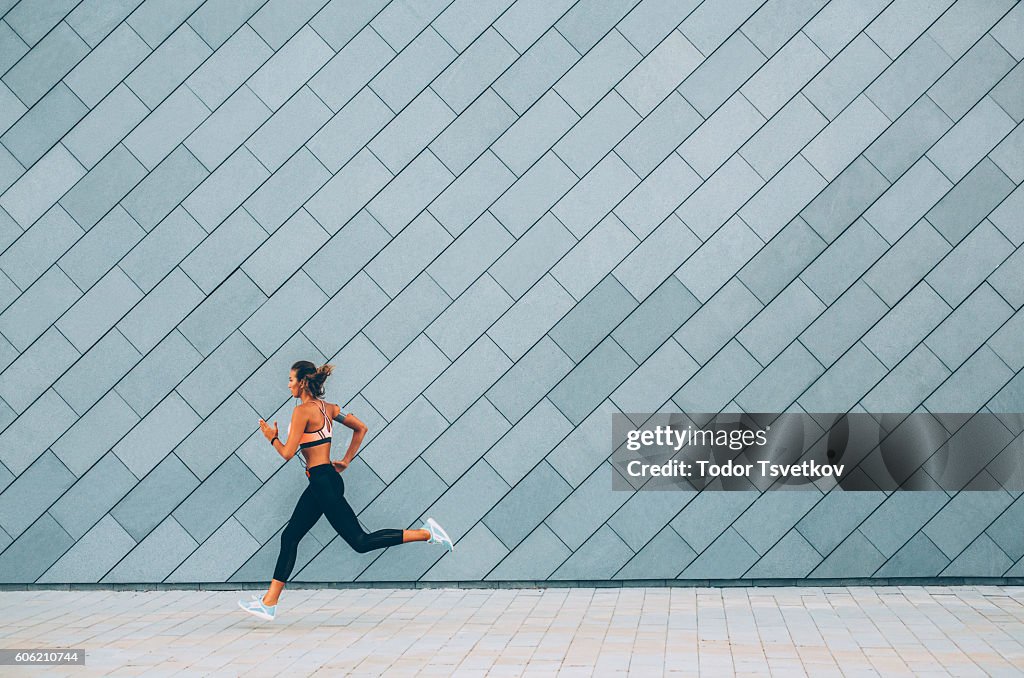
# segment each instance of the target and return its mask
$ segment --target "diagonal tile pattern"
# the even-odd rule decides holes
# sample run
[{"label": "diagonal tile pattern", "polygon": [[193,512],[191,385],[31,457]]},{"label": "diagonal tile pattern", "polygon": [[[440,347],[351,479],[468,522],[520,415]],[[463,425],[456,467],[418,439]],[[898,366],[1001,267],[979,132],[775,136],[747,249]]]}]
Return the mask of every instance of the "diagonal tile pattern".
[{"label": "diagonal tile pattern", "polygon": [[[406,526],[431,513],[465,540],[455,556],[406,549],[352,555],[323,520],[302,546],[295,578],[310,581],[693,579],[1024,575],[1024,498],[1004,491],[824,494],[612,493],[607,440],[614,411],[1024,411],[1024,187],[1024,6],[1017,2],[784,0],[326,1],[51,3],[0,2],[0,575],[5,582],[249,581],[269,577],[281,530],[306,479],[266,448],[255,419],[286,420],[291,409],[284,388],[289,363],[303,358],[337,365],[326,396],[355,412],[372,428],[346,485],[366,527]],[[1006,417],[1010,438],[1022,428]]]}]

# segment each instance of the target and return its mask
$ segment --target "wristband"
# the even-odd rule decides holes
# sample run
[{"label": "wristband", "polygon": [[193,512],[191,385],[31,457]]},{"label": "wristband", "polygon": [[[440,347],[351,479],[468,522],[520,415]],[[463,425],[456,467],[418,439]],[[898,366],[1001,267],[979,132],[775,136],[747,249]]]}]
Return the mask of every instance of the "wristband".
[{"label": "wristband", "polygon": [[271,440],[270,443],[273,447],[273,444],[274,440],[279,440],[278,436],[275,435]]}]

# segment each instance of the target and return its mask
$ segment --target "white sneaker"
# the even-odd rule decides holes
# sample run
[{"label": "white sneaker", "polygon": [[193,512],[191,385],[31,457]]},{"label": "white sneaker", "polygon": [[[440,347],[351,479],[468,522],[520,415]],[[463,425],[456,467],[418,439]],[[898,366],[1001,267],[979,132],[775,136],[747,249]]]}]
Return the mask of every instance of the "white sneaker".
[{"label": "white sneaker", "polygon": [[431,536],[427,543],[436,543],[446,545],[451,553],[454,549],[454,545],[447,533],[433,518],[428,517],[421,528],[429,531]]},{"label": "white sneaker", "polygon": [[254,595],[249,601],[239,600],[238,604],[241,609],[253,615],[265,620],[271,621],[275,618],[277,605],[271,606],[267,606],[262,602],[262,598]]}]

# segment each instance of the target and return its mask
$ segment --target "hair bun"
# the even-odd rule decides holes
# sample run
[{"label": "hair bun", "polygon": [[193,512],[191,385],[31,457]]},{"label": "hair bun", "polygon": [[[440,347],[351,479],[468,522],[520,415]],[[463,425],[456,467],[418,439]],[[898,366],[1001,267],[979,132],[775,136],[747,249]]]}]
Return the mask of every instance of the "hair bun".
[{"label": "hair bun", "polygon": [[309,361],[298,361],[291,367],[295,372],[296,379],[305,383],[306,388],[314,398],[321,398],[324,394],[324,390],[323,385],[327,378],[333,372],[334,366],[329,364],[325,364],[318,367],[313,363]]}]

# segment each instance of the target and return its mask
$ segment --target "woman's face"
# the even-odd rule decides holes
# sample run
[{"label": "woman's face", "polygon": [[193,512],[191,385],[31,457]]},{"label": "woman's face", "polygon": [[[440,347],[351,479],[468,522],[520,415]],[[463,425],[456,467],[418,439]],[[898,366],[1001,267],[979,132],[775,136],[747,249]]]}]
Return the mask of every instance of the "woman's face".
[{"label": "woman's face", "polygon": [[302,385],[296,378],[295,370],[291,370],[290,372],[288,384],[292,397],[301,397]]}]

